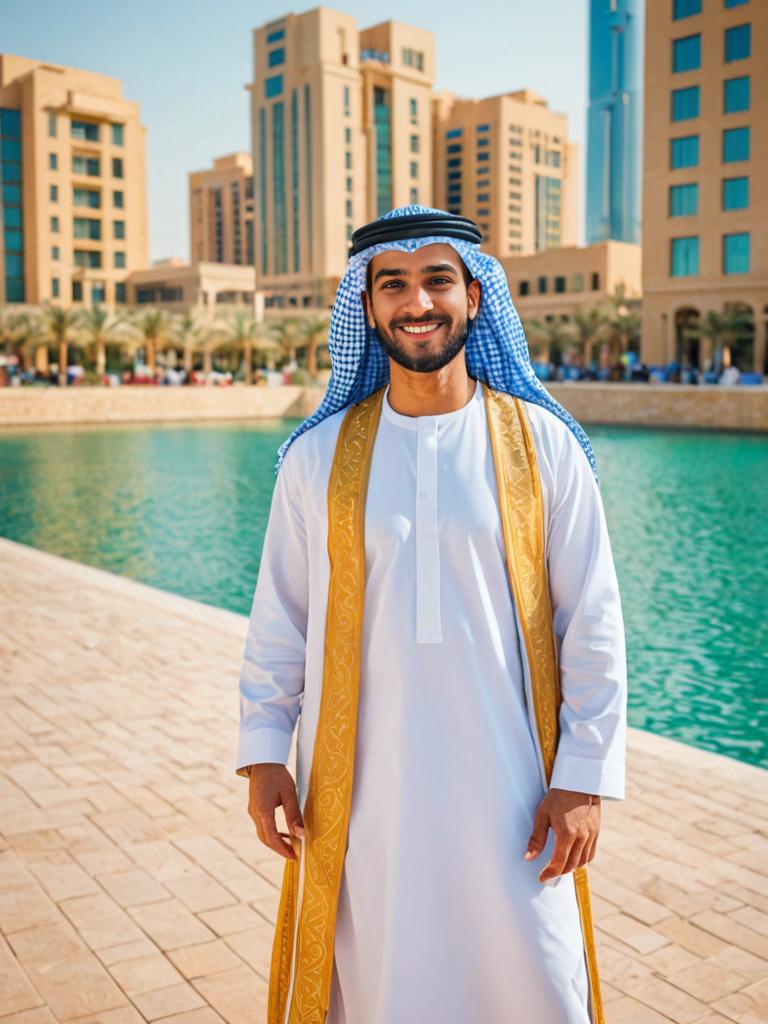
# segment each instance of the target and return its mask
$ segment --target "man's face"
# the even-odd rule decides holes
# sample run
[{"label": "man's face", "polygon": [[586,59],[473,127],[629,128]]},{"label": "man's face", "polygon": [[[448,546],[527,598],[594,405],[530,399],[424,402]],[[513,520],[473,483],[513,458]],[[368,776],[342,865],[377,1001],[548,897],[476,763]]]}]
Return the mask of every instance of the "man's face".
[{"label": "man's face", "polygon": [[466,340],[468,321],[477,315],[481,288],[477,281],[465,282],[463,262],[451,245],[431,244],[409,253],[393,250],[375,256],[369,265],[369,290],[362,296],[369,325],[375,328],[380,342],[387,355],[404,368],[414,372],[431,373],[447,365],[462,351]]}]

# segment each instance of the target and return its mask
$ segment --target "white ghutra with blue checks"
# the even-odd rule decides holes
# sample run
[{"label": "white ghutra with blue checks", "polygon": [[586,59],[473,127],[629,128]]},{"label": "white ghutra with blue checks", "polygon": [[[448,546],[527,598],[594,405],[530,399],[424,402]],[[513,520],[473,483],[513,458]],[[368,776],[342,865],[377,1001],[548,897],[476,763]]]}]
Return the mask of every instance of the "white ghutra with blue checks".
[{"label": "white ghutra with blue checks", "polygon": [[[326,393],[318,409],[299,425],[279,449],[277,466],[278,471],[291,444],[304,432],[338,411],[363,400],[389,382],[389,361],[373,329],[367,323],[361,299],[366,287],[366,269],[370,260],[381,252],[395,250],[410,252],[428,244],[449,244],[457,251],[482,290],[479,312],[469,330],[465,350],[468,374],[491,387],[546,408],[561,419],[574,434],[585,453],[597,478],[595,456],[585,431],[546,390],[533,371],[521,321],[513,304],[504,270],[495,258],[482,252],[478,244],[454,238],[437,235],[378,244],[350,257],[348,268],[338,288],[329,326],[329,348],[332,370]],[[411,204],[383,215],[382,220],[400,216],[445,212]]]}]

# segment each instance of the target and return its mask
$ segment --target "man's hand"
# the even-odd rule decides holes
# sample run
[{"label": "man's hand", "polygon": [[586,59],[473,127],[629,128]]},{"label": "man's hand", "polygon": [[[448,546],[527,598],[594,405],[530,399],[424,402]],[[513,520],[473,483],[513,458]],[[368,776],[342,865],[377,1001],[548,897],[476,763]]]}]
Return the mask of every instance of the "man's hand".
[{"label": "man's hand", "polygon": [[554,788],[549,790],[536,811],[533,828],[524,859],[530,861],[539,856],[547,841],[548,828],[552,828],[555,835],[555,844],[552,858],[539,875],[540,882],[561,876],[589,863],[595,856],[600,826],[600,797],[583,793]]},{"label": "man's hand", "polygon": [[[250,765],[248,812],[255,824],[259,840],[271,849],[287,859],[296,860],[296,855],[290,843],[286,841],[291,835],[303,839],[304,834],[302,817],[299,809],[296,788],[292,777],[284,765],[272,763]],[[278,832],[275,820],[275,811],[278,806],[282,806],[289,831],[289,834]]]}]

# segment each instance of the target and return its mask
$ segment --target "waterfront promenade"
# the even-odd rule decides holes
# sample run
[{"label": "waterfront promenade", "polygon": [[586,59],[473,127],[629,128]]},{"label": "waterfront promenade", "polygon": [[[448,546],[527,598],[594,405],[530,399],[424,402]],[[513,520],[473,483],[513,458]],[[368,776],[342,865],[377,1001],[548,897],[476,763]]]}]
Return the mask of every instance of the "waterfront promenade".
[{"label": "waterfront promenade", "polygon": [[[237,683],[246,619],[0,539],[3,603],[0,654],[0,1024],[135,1024],[162,1019],[167,1024],[261,1024],[265,1019],[268,963],[282,861],[259,843],[246,811],[247,782],[233,773],[237,720]],[[591,874],[608,1024],[768,1022],[768,772],[631,729],[628,800],[604,805],[604,830]]]}]

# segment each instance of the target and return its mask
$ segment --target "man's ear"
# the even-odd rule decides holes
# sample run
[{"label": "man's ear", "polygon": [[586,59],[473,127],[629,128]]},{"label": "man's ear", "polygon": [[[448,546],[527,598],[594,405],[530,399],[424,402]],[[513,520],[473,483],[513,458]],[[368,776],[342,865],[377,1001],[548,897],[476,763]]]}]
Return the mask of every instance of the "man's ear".
[{"label": "man's ear", "polygon": [[468,301],[468,316],[469,320],[474,320],[479,310],[482,289],[480,283],[477,279],[473,279],[467,287]]},{"label": "man's ear", "polygon": [[371,328],[375,328],[375,321],[371,309],[370,298],[367,292],[365,291],[361,293],[361,299],[367,323]]}]

